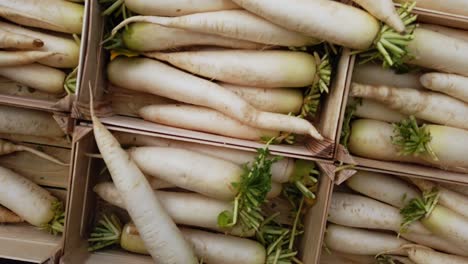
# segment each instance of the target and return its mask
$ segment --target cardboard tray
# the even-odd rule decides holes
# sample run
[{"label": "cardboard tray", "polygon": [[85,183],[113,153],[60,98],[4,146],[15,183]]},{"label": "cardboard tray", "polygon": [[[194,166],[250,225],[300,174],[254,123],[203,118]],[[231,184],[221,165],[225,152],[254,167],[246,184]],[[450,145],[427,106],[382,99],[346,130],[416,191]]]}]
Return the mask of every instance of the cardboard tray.
[{"label": "cardboard tray", "polygon": [[[75,139],[73,149],[74,154],[73,163],[74,161],[72,179],[73,182],[67,206],[71,209],[68,211],[64,245],[64,254],[61,259],[61,263],[66,264],[91,264],[114,263],[118,264],[131,263],[153,263],[150,257],[133,254],[118,250],[108,250],[91,253],[87,251],[87,237],[91,230],[95,217],[98,200],[92,189],[97,179],[96,174],[102,166],[102,161],[86,157],[84,153],[97,153],[97,149],[91,127],[88,124],[84,123],[76,127],[75,134]],[[306,217],[305,222],[307,227],[306,232],[302,240],[301,251],[301,255],[305,264],[313,264],[317,263],[320,252],[320,247],[322,240],[326,218],[326,211],[328,207],[328,202],[332,187],[332,175],[328,177],[326,173],[322,173],[318,194],[318,200],[315,206],[311,208]],[[133,134],[160,137],[160,134],[144,131],[130,131]],[[110,131],[130,132],[127,129],[115,126],[107,126]],[[319,170],[327,171],[328,164],[319,164]],[[203,144],[216,145],[208,142]]]},{"label": "cardboard tray", "polygon": [[[38,263],[48,263],[52,264],[57,263],[61,252],[63,241],[63,236],[54,236],[46,232],[26,223],[16,224],[0,225],[0,258]],[[70,166],[66,167],[50,163],[27,152],[18,152],[0,157],[0,166],[8,168],[30,179],[45,188],[60,200],[66,205],[68,184],[70,183]],[[53,146],[34,143],[23,142],[19,142],[20,144],[39,149],[44,152],[55,156],[65,162],[70,162],[70,158],[72,154],[71,149],[64,146]],[[27,138],[29,142],[35,141],[34,137]],[[24,165],[26,161],[28,164],[27,169]],[[1,135],[1,139],[7,139]]]},{"label": "cardboard tray", "polygon": [[[75,95],[67,95],[61,98],[58,98],[52,95],[46,93],[42,93],[36,90],[2,77],[0,77],[0,104],[40,110],[60,112],[71,112],[72,103],[75,99]],[[81,37],[80,35],[82,45],[80,47],[79,64],[77,74],[77,90],[80,85],[87,45],[85,44],[88,42],[87,35],[89,18],[90,0],[84,0],[84,12],[82,32]]]},{"label": "cardboard tray", "polygon": [[[73,118],[89,120],[89,85],[93,88],[93,92],[97,108],[97,112],[100,117],[110,117],[102,119],[103,123],[111,125],[154,132],[167,133],[177,136],[249,148],[255,148],[259,146],[256,142],[236,139],[228,137],[193,131],[154,124],[135,117],[135,108],[142,104],[133,102],[139,98],[145,102],[144,94],[125,90],[121,96],[109,96],[108,92],[116,89],[108,86],[105,76],[105,68],[108,60],[106,51],[102,49],[100,44],[103,38],[104,20],[100,14],[101,10],[97,1],[91,1],[89,26],[94,30],[88,30],[88,44],[81,84],[77,97],[77,101],[72,112]],[[331,160],[334,156],[335,142],[337,138],[339,113],[346,78],[346,74],[349,63],[349,51],[344,50],[338,65],[338,69],[329,94],[323,102],[318,124],[318,129],[328,140],[320,142],[310,139],[301,145],[291,146],[279,145],[274,148],[280,152],[301,155],[318,157]],[[122,106],[125,102],[131,106]],[[120,104],[115,106],[115,112],[113,103]],[[125,89],[120,89],[119,92]]]}]

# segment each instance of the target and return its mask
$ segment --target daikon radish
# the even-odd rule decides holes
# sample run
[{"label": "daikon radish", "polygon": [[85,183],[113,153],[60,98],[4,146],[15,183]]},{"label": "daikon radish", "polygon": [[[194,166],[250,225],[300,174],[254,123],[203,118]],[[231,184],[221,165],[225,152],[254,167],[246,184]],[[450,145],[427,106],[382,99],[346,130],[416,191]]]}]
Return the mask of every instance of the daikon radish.
[{"label": "daikon radish", "polygon": [[180,231],[166,212],[143,174],[126,151],[121,148],[118,142],[94,114],[92,91],[90,87],[91,103],[91,114],[95,139],[99,150],[102,155],[116,187],[124,201],[128,212],[140,233],[147,249],[154,261],[163,264],[181,263],[194,264],[198,263],[194,253],[190,245],[184,238]]},{"label": "daikon radish", "polygon": [[[389,230],[397,232],[400,232],[403,219],[398,209],[394,207],[363,196],[336,192],[332,196],[331,204],[329,210],[328,221],[333,223],[352,227]],[[413,222],[407,229],[408,232],[413,232],[419,234],[431,234],[420,222]]]},{"label": "daikon radish", "polygon": [[[426,29],[418,28],[414,31],[414,39],[408,43],[408,51],[411,56],[408,58],[407,63],[427,68],[434,69],[444,72],[458,74],[468,76],[468,42]],[[434,52],[434,47],[442,47],[438,52]],[[427,45],[427,43],[431,43],[431,45]]]},{"label": "daikon radish", "polygon": [[421,196],[420,192],[408,183],[393,176],[380,173],[359,170],[356,174],[346,181],[347,186],[356,191],[374,199],[384,202],[398,208],[402,208],[411,200],[415,198],[420,198]]},{"label": "daikon radish", "polygon": [[[251,236],[254,234],[247,230],[243,230],[241,226],[236,226],[230,229],[224,229],[218,226],[217,221],[219,214],[226,210],[230,210],[232,207],[232,203],[221,201],[194,193],[172,192],[162,191],[155,191],[155,195],[157,196],[165,210],[176,224],[206,228],[222,232],[226,232],[238,236]],[[100,198],[113,205],[125,209],[125,204],[121,196],[112,182],[104,182],[96,185],[93,189],[98,195]]]},{"label": "daikon radish", "polygon": [[193,130],[205,132],[237,138],[258,141],[260,141],[265,138],[269,138],[278,136],[280,132],[259,129],[245,125],[242,123],[217,111],[208,108],[190,105],[172,104],[165,105],[151,105],[143,107],[139,111],[139,115],[144,119],[148,121],[176,127]]},{"label": "daikon radish", "polygon": [[432,92],[420,91],[414,89],[404,88],[398,88],[383,86],[376,86],[364,85],[352,82],[350,94],[352,96],[361,97],[375,100],[380,102],[393,109],[405,114],[414,116],[435,123],[461,128],[468,129],[468,104],[446,95]]},{"label": "daikon radish", "polygon": [[449,95],[453,97],[468,103],[468,77],[453,74],[437,73],[428,73],[421,76],[421,81],[422,85],[431,90]]},{"label": "daikon radish", "polygon": [[46,190],[36,184],[28,179],[6,168],[0,167],[0,182],[3,182],[0,186],[0,204],[4,206],[32,225],[45,229],[54,234],[63,232],[64,218],[64,214],[61,202],[60,202]]},{"label": "daikon radish", "polygon": [[23,151],[28,152],[41,158],[60,165],[68,166],[69,164],[64,163],[56,158],[49,155],[45,153],[30,147],[25,146],[16,144],[0,139],[0,155],[4,155],[9,154],[16,152]]},{"label": "daikon radish", "polygon": [[401,236],[405,239],[413,242],[419,245],[426,246],[432,248],[436,250],[445,252],[451,254],[468,257],[468,253],[463,247],[456,244],[446,239],[433,235],[426,235],[410,233],[402,233]]},{"label": "daikon radish", "polygon": [[36,27],[50,30],[67,33],[81,34],[84,14],[84,5],[73,3],[62,0],[3,0],[0,4],[0,16],[15,23],[33,27]]},{"label": "daikon radish", "polygon": [[396,30],[396,31],[400,33],[405,31],[405,26],[399,15],[396,11],[392,0],[381,0],[377,1],[373,0],[352,0],[361,6],[370,13],[374,16]]},{"label": "daikon radish", "polygon": [[[46,51],[56,53],[54,55],[39,61],[39,63],[53,67],[62,68],[73,68],[78,67],[80,47],[71,36],[60,34],[50,34],[32,30],[13,24],[0,21],[0,28],[3,30],[13,34],[19,34],[34,38],[40,39],[45,45],[35,50],[40,51]],[[56,0],[47,0],[51,2]],[[23,2],[26,0],[22,0],[19,2]]]},{"label": "daikon radish", "polygon": [[222,200],[232,200],[238,192],[231,183],[240,182],[243,169],[239,166],[233,163],[217,158],[191,151],[182,149],[158,147],[138,147],[130,150],[129,154],[136,164],[145,174],[152,175],[156,177],[172,183],[184,189],[195,191],[204,195]]},{"label": "daikon radish", "polygon": [[[395,143],[395,127],[388,123],[374,120],[364,119],[353,121],[351,134],[349,140],[349,148],[350,152],[356,155],[368,158],[387,161],[393,161],[410,162],[425,165],[429,165],[454,171],[468,172],[468,159],[464,159],[464,153],[468,151],[467,147],[468,141],[468,131],[450,127],[434,125],[427,125],[414,131],[414,136],[402,138],[398,136]],[[401,129],[408,131],[417,125],[415,121],[407,123]],[[404,143],[415,141],[420,142],[416,144],[410,143]]]},{"label": "daikon radish", "polygon": [[468,258],[458,256],[454,255],[446,254],[435,251],[428,248],[413,246],[409,247],[409,245],[406,249],[408,253],[408,257],[417,264],[468,264]]},{"label": "daikon radish", "polygon": [[0,106],[0,133],[10,134],[31,135],[42,137],[63,137],[65,134],[54,119],[51,114],[41,111],[20,108],[7,106]]},{"label": "daikon radish", "polygon": [[431,30],[448,36],[466,41],[468,41],[468,34],[465,30],[457,29],[449,27],[436,25],[434,24],[430,24],[420,23],[419,25],[421,28]]},{"label": "daikon radish", "polygon": [[375,231],[371,231],[363,229],[353,228],[341,226],[340,225],[328,224],[324,240],[327,247],[335,251],[349,254],[362,255],[376,255],[388,251],[397,251],[402,245],[409,244],[411,243],[394,235]]},{"label": "daikon radish", "polygon": [[60,94],[64,92],[64,86],[66,75],[63,71],[50,67],[35,63],[33,64],[17,66],[0,67],[0,76],[2,76],[30,87],[44,92],[55,94]]},{"label": "daikon radish", "polygon": [[297,32],[288,30],[274,24],[245,10],[222,10],[222,11],[198,13],[182,16],[173,17],[155,16],[135,16],[128,18],[122,22],[112,30],[112,34],[116,34],[118,30],[132,23],[139,22],[143,22],[161,25],[162,26],[175,28],[208,34],[218,35],[225,37],[270,45],[299,47],[319,44],[321,41],[311,37],[308,37]]},{"label": "daikon radish", "polygon": [[166,0],[157,2],[157,3],[152,0],[125,0],[125,6],[130,10],[138,14],[147,15],[172,16],[178,16],[195,13],[207,12],[221,10],[236,9],[240,8],[238,6],[229,0],[200,0],[196,2],[189,0]]},{"label": "daikon radish", "polygon": [[155,24],[147,23],[132,23],[122,32],[122,40],[125,46],[131,50],[143,52],[168,50],[192,46],[215,46],[239,49],[264,49],[266,45],[242,40],[233,39],[215,35],[200,33],[182,29],[166,27]]},{"label": "daikon radish", "polygon": [[113,84],[130,89],[147,92],[166,97],[183,102],[208,107],[219,111],[244,123],[244,124],[263,129],[289,132],[299,134],[308,134],[320,140],[324,139],[313,126],[306,120],[296,117],[260,111],[254,108],[237,95],[214,83],[194,76],[181,71],[154,60],[137,58],[119,58],[112,61],[107,67],[108,78]]},{"label": "daikon radish", "polygon": [[355,105],[356,109],[355,108],[354,116],[364,118],[389,122],[400,122],[400,121],[408,118],[408,116],[402,114],[397,111],[390,108],[381,103],[377,102],[373,100],[360,98],[358,99],[352,97],[348,99],[348,106]]},{"label": "daikon radish", "polygon": [[[241,165],[254,162],[256,156],[257,156],[255,152],[251,152],[240,150],[194,143],[167,139],[141,135],[135,136],[137,135],[121,132],[115,132],[114,135],[122,145],[139,146],[149,146],[170,147],[186,149],[222,159]],[[289,181],[294,171],[299,169],[298,166],[292,158],[285,157],[273,164],[271,170],[273,180],[280,183],[284,183]]]},{"label": "daikon radish", "polygon": [[242,86],[234,85],[226,83],[219,83],[221,86],[230,90],[243,98],[254,107],[260,110],[277,113],[287,114],[291,113],[295,114],[299,113],[304,102],[304,98],[301,90],[297,89],[282,88],[272,89]]},{"label": "daikon radish", "polygon": [[39,60],[49,57],[55,54],[56,53],[51,52],[35,51],[0,51],[0,67],[16,66],[23,65],[31,64],[38,61]]},{"label": "daikon radish", "polygon": [[149,53],[145,53],[146,56],[170,63],[176,67],[200,76],[229,83],[241,85],[267,88],[284,87],[305,87],[313,84],[317,67],[314,57],[309,53],[279,50],[256,51],[240,50],[206,50],[202,51],[193,51],[166,53],[155,52]]},{"label": "daikon radish", "polygon": [[410,73],[398,74],[392,69],[384,68],[379,64],[369,63],[362,64],[356,63],[353,71],[352,78],[353,82],[365,84],[378,86],[382,85],[394,87],[398,87],[419,89],[423,89],[424,87],[420,82],[421,73],[417,73],[411,72]]},{"label": "daikon radish", "polygon": [[3,29],[0,29],[0,48],[4,48],[27,49],[36,49],[41,47],[45,44],[43,41],[37,38],[30,37],[26,35],[12,33]]}]

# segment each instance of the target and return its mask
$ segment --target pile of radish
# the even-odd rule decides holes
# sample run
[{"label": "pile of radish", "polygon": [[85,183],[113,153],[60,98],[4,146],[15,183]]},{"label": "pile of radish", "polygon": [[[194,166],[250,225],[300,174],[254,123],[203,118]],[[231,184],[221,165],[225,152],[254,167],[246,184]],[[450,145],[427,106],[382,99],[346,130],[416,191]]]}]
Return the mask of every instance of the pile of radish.
[{"label": "pile of radish", "polygon": [[77,69],[79,62],[80,38],[84,15],[84,4],[61,0],[28,1],[6,0],[0,2],[0,18],[5,19],[0,21],[0,76],[38,91],[39,95],[32,93],[28,94],[40,98],[51,96],[56,98],[75,92]]},{"label": "pile of radish", "polygon": [[[468,150],[468,90],[465,85],[468,81],[468,33],[462,30],[427,24],[421,24],[414,31],[414,36],[407,46],[410,57],[404,64],[398,66],[400,72],[377,65],[362,56],[355,65],[349,95],[348,105],[341,142],[352,154],[366,158],[386,161],[415,163],[463,173],[468,172],[468,159],[465,154]],[[434,52],[434,47],[443,47],[440,52]]]},{"label": "pile of radish", "polygon": [[353,176],[347,180],[345,186],[341,186],[336,189],[332,196],[328,217],[328,224],[324,242],[327,252],[323,252],[324,258],[322,263],[343,263],[337,259],[345,259],[352,263],[413,263],[417,264],[468,263],[468,235],[466,231],[468,227],[468,216],[466,212],[468,202],[467,187],[458,185],[455,189],[450,185],[410,178],[400,178],[396,176],[364,171],[359,171]]},{"label": "pile of radish", "polygon": [[[0,180],[2,183],[0,186],[0,223],[4,224],[25,222],[56,235],[63,232],[64,224],[64,208],[62,203],[47,190],[33,182],[32,180],[2,165],[0,168]],[[0,106],[0,132],[2,136],[15,139],[15,138],[40,139],[44,142],[51,142],[55,139],[59,139],[65,137],[64,133],[54,120],[50,114],[38,111],[22,109],[5,106]],[[5,156],[16,152],[23,151],[28,152],[43,159],[41,166],[49,166],[43,163],[52,163],[62,166],[68,166],[68,164],[55,157],[42,152],[39,147],[30,147],[23,144],[0,139],[0,160]],[[26,170],[28,166],[33,165],[23,161],[23,165],[16,165],[18,170]]]},{"label": "pile of radish", "polygon": [[[314,162],[273,156],[269,154],[268,145],[254,153],[237,150],[119,132],[111,133],[100,122],[92,110],[94,133],[100,154],[87,153],[90,158],[103,158],[112,181],[105,177],[92,189],[108,206],[101,217],[97,215],[96,227],[89,237],[90,251],[97,250],[116,245],[129,252],[151,255],[156,263],[243,263],[247,264],[282,263],[300,263],[298,252],[298,240],[304,232],[303,217],[308,208],[315,203],[319,175]],[[122,209],[128,213],[116,217]],[[128,222],[123,226],[121,220]]]}]

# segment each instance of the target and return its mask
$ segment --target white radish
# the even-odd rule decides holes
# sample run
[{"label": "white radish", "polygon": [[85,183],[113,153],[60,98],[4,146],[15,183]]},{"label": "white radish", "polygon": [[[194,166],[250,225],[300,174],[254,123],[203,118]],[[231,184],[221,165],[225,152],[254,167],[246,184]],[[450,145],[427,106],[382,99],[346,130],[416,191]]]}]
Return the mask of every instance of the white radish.
[{"label": "white radish", "polygon": [[315,45],[321,42],[317,39],[303,35],[299,33],[285,29],[244,10],[222,10],[224,11],[206,12],[174,17],[154,16],[134,16],[127,19],[122,22],[112,30],[113,34],[130,23],[143,22],[157,24],[162,26],[182,29],[197,32],[222,36],[230,38],[243,40],[270,45],[285,46],[293,46],[298,47]]},{"label": "white radish", "polygon": [[366,49],[371,46],[379,31],[380,28],[379,21],[366,12],[357,8],[336,1],[320,0],[309,1],[307,0],[290,0],[286,6],[282,0],[232,0],[236,3],[247,10],[287,29],[303,33],[303,34],[321,39],[343,46],[355,49]]},{"label": "white radish", "polygon": [[423,132],[431,134],[431,140],[427,143],[434,155],[425,152],[421,153],[417,156],[411,155],[400,155],[401,149],[392,143],[392,139],[395,135],[395,128],[390,124],[385,122],[367,119],[361,119],[353,122],[351,133],[349,140],[349,149],[352,154],[372,159],[388,161],[393,161],[410,162],[425,165],[429,165],[453,171],[468,172],[468,159],[464,158],[464,153],[468,152],[468,132],[465,130],[444,126],[432,125],[426,125]]},{"label": "white radish", "polygon": [[408,183],[394,176],[387,175],[380,173],[365,171],[360,170],[352,177],[346,181],[347,186],[356,191],[374,199],[384,202],[398,208],[403,208],[410,200],[421,197],[420,192]]},{"label": "white radish", "polygon": [[298,134],[308,134],[320,140],[324,139],[313,126],[307,121],[301,118],[260,111],[251,106],[240,97],[216,84],[181,71],[154,60],[138,58],[117,58],[110,63],[107,68],[108,78],[114,84],[130,89],[151,93],[187,103],[208,107],[217,110],[246,124],[254,127],[271,130],[290,132]]},{"label": "white radish", "polygon": [[414,246],[408,249],[407,248],[408,257],[417,264],[468,264],[468,258],[459,256],[441,253],[430,249],[421,247]]},{"label": "white radish", "polygon": [[125,4],[128,9],[138,14],[147,15],[172,16],[178,16],[195,13],[206,12],[221,10],[234,9],[240,8],[230,0],[201,0],[194,2],[191,0],[168,0],[160,1],[156,2],[152,0],[125,0]]},{"label": "white radish", "polygon": [[0,67],[0,75],[9,79],[25,85],[32,88],[48,93],[56,94],[60,94],[64,92],[64,84],[66,75],[63,71],[47,66],[35,63],[33,64],[16,66]]},{"label": "white radish", "polygon": [[433,235],[426,235],[410,233],[402,233],[401,236],[405,239],[413,242],[419,245],[426,246],[434,249],[440,251],[461,256],[468,256],[468,252],[463,248],[452,242],[446,239]]},{"label": "white radish", "polygon": [[3,0],[0,4],[0,16],[15,23],[33,27],[36,27],[50,30],[67,33],[81,34],[84,14],[84,5],[73,3],[62,0]]},{"label": "white radish", "polygon": [[93,129],[96,142],[118,191],[123,199],[129,214],[140,233],[147,249],[150,254],[157,263],[167,264],[178,263],[196,264],[198,262],[192,249],[179,230],[162,206],[145,177],[126,151],[121,148],[118,142],[94,114],[93,101],[91,97],[91,115],[93,123]]},{"label": "white radish", "polygon": [[122,33],[122,39],[125,46],[129,49],[142,52],[167,50],[181,48],[192,46],[215,46],[239,49],[264,49],[266,45],[242,40],[233,39],[215,35],[200,33],[182,29],[166,27],[155,24],[145,23],[134,23],[129,25]]},{"label": "white radish", "polygon": [[279,132],[264,130],[248,126],[215,110],[198,106],[175,104],[168,104],[166,105],[151,105],[143,107],[139,111],[139,115],[145,120],[156,123],[192,130],[199,131],[226,136],[242,139],[260,141],[265,138],[275,137],[279,135]]},{"label": "white radish", "polygon": [[[462,0],[447,0],[443,2],[442,2],[435,0],[416,0],[417,6],[421,8],[439,11],[445,12],[451,14],[456,14],[461,15],[468,16],[468,4],[466,1]],[[401,3],[405,3],[407,1],[401,0],[395,0],[395,2]]]},{"label": "white radish", "polygon": [[0,48],[4,48],[27,49],[36,49],[41,47],[45,44],[42,40],[25,35],[12,33],[3,29],[0,29]]},{"label": "white radish", "polygon": [[23,65],[31,64],[40,60],[51,56],[55,54],[53,52],[33,51],[0,51],[0,67],[16,66]]},{"label": "white radish", "polygon": [[[266,255],[265,249],[261,244],[256,241],[198,230],[186,228],[180,228],[181,231],[185,238],[193,247],[196,255],[203,260],[204,263],[211,264],[223,263],[224,264],[235,264],[239,263],[248,264],[261,264],[265,263]],[[129,251],[144,254],[148,254],[138,232],[133,224],[127,224],[123,229],[120,243],[123,248]]]},{"label": "white radish", "polygon": [[41,111],[7,106],[0,106],[0,133],[8,134],[31,135],[42,137],[46,137],[53,138],[66,136],[50,113]]},{"label": "white radish", "polygon": [[[332,197],[331,204],[329,208],[329,212],[328,221],[333,223],[352,227],[389,230],[397,232],[400,232],[403,219],[398,209],[394,207],[363,196],[358,195],[335,192]],[[431,233],[418,222],[415,222],[407,228],[407,232],[414,232],[420,234],[429,234]]]},{"label": "white radish", "polygon": [[379,1],[371,0],[352,0],[358,4],[374,16],[388,25],[393,28],[400,33],[405,31],[405,26],[399,15],[396,11],[394,4],[392,0],[377,0]]},{"label": "white radish", "polygon": [[36,50],[43,51],[54,52],[54,55],[39,61],[39,63],[53,67],[62,68],[74,68],[78,66],[80,48],[78,43],[70,36],[59,34],[50,34],[32,30],[13,24],[0,21],[0,28],[5,31],[15,34],[19,34],[39,39],[45,44]]},{"label": "white radish", "polygon": [[383,86],[374,86],[352,83],[350,94],[352,96],[376,100],[395,110],[408,115],[413,115],[416,117],[439,124],[447,125],[460,128],[468,129],[468,104],[446,95],[432,92],[421,91],[407,88],[398,88]]},{"label": "white radish", "polygon": [[355,108],[354,116],[364,118],[389,122],[399,122],[403,120],[408,118],[408,116],[402,114],[397,111],[390,108],[381,103],[377,102],[373,100],[360,98],[358,99],[351,97],[348,100],[348,105],[355,105],[356,109]]},{"label": "white radish", "polygon": [[289,114],[290,113],[296,114],[300,112],[304,99],[301,89],[294,89],[282,88],[272,89],[242,86],[225,83],[219,83],[221,86],[230,90],[243,98],[254,107],[260,110],[277,113]]},{"label": "white radish", "polygon": [[142,171],[146,174],[154,176],[174,184],[182,188],[200,193],[204,195],[222,200],[232,200],[238,192],[231,183],[240,182],[243,169],[239,166],[233,163],[217,158],[191,151],[182,149],[158,147],[139,147],[137,148],[132,148],[129,153],[131,157]]},{"label": "white radish", "polygon": [[23,151],[31,153],[39,157],[54,163],[61,165],[68,166],[69,164],[64,163],[56,158],[49,155],[33,148],[21,145],[14,144],[10,142],[0,139],[0,155],[5,155],[10,154],[16,152]]},{"label": "white radish", "polygon": [[[201,195],[193,193],[157,191],[156,191],[155,194],[160,201],[164,209],[176,224],[206,228],[222,232],[227,232],[234,235],[241,236],[251,236],[254,234],[247,230],[244,231],[242,227],[238,226],[231,229],[223,229],[218,226],[217,220],[220,213],[227,210],[232,210],[232,203],[221,201]],[[124,201],[112,182],[104,182],[96,185],[93,189],[103,200],[115,206],[126,209]]]},{"label": "white radish", "polygon": [[241,85],[267,88],[284,87],[305,87],[313,84],[316,73],[316,63],[313,56],[304,52],[299,52],[279,50],[253,51],[243,50],[206,50],[202,51],[193,51],[166,53],[155,52],[149,53],[145,53],[146,56],[167,62],[179,68],[200,76],[229,83]]},{"label": "white radish", "polygon": [[442,26],[434,24],[427,24],[421,23],[419,24],[420,28],[431,30],[448,36],[466,41],[468,41],[468,32],[464,30],[452,28],[450,27]]},{"label": "white radish", "polygon": [[[407,63],[427,68],[434,69],[444,72],[458,74],[468,76],[468,42],[426,29],[418,28],[414,32],[414,38],[407,47],[410,57],[407,61]],[[440,52],[434,52],[434,47],[441,47],[436,49]],[[427,45],[427,43],[431,43],[431,45]]]},{"label": "white radish", "polygon": [[[222,159],[241,165],[254,162],[257,155],[255,152],[251,152],[240,150],[194,143],[167,139],[141,135],[136,135],[128,133],[119,132],[115,132],[114,135],[122,145],[141,146],[150,146],[169,147],[186,149]],[[271,168],[272,180],[281,183],[288,182],[295,169],[295,161],[291,158],[285,157],[274,163]]]},{"label": "white radish", "polygon": [[352,77],[353,82],[365,84],[378,86],[382,85],[394,87],[398,87],[420,89],[424,88],[420,81],[421,73],[417,73],[411,72],[410,73],[398,74],[392,69],[384,68],[379,64],[370,63],[362,64],[357,63],[354,67]]},{"label": "white radish", "polygon": [[427,73],[421,76],[421,81],[422,85],[431,90],[449,95],[453,97],[468,103],[468,77],[453,74],[439,73]]},{"label": "white radish", "polygon": [[371,231],[363,229],[353,228],[332,224],[328,224],[324,240],[327,247],[335,251],[349,254],[362,255],[375,255],[389,251],[397,251],[402,246],[410,243],[404,239],[398,238],[394,235],[375,231]]},{"label": "white radish", "polygon": [[59,203],[57,199],[44,189],[28,179],[6,168],[0,167],[0,182],[3,182],[0,186],[0,204],[11,210],[27,222],[38,227],[43,227],[52,226],[54,218],[57,214],[63,213],[55,209],[55,204]]}]

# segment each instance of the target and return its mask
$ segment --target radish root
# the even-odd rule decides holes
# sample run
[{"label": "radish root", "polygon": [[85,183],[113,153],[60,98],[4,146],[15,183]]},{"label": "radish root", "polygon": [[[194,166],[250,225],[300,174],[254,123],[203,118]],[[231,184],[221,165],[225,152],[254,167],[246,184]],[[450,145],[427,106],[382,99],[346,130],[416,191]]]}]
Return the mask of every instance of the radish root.
[{"label": "radish root", "polygon": [[64,166],[68,166],[71,164],[65,163],[47,154],[27,146],[13,144],[13,143],[0,139],[0,155],[5,155],[20,151],[23,151],[31,153],[39,157],[57,164]]}]

